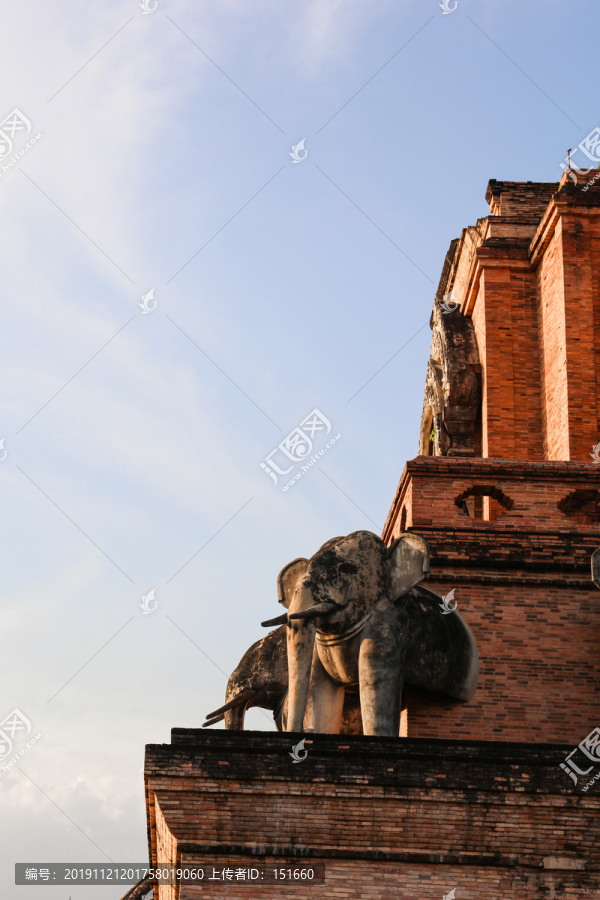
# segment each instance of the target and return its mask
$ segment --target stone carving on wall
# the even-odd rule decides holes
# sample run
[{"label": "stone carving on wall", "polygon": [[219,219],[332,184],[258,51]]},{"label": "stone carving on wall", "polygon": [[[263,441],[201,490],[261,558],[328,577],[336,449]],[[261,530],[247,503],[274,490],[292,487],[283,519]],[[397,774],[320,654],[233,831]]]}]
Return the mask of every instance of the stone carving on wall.
[{"label": "stone carving on wall", "polygon": [[476,642],[468,626],[457,611],[445,616],[440,613],[442,597],[420,585],[429,570],[429,552],[424,539],[412,533],[403,534],[388,548],[378,536],[365,530],[329,540],[311,559],[296,559],[284,568],[278,578],[279,601],[287,611],[262,625],[279,627],[249,649],[229,679],[225,704],[207,716],[206,726],[225,719],[226,727],[242,729],[245,710],[253,705],[272,710],[278,730],[399,736],[403,685],[408,685],[464,701],[471,699],[477,684],[479,660]]},{"label": "stone carving on wall", "polygon": [[442,301],[438,292],[430,323],[433,332],[430,358],[427,370],[419,447],[419,455],[452,456],[467,456],[480,455],[479,438],[476,432],[481,406],[481,369],[474,327],[471,319],[464,316],[455,299]]}]

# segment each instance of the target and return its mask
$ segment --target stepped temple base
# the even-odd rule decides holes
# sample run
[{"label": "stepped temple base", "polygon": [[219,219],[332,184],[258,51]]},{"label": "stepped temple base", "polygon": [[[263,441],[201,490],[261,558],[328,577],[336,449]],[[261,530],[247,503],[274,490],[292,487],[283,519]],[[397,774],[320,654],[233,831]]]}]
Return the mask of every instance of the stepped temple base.
[{"label": "stepped temple base", "polygon": [[[600,781],[585,793],[558,766],[574,747],[560,744],[536,744],[216,730],[173,729],[171,744],[146,746],[145,779],[151,866],[204,869],[202,881],[154,887],[156,900],[191,900],[195,898],[343,898],[347,900],[441,900],[454,889],[456,900],[600,899]],[[293,762],[292,748],[305,737],[305,743],[300,762]],[[311,868],[321,883],[300,880]]]}]

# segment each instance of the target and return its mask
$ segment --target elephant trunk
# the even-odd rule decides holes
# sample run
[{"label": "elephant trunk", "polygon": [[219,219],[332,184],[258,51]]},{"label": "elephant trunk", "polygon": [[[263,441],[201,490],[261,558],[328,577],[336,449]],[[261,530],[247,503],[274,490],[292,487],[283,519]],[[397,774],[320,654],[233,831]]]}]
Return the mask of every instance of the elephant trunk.
[{"label": "elephant trunk", "polygon": [[287,646],[288,668],[288,690],[286,730],[293,732],[304,731],[304,720],[308,699],[316,631],[317,626],[315,618],[306,619],[297,616],[314,606],[314,597],[304,582],[300,582],[293,596],[288,611]]}]

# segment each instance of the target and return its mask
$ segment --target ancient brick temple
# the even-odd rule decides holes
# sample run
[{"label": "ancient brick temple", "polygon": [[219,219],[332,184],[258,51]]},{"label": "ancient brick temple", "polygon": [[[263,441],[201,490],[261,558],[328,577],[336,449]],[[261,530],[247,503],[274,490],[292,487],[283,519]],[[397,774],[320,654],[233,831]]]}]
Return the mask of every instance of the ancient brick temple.
[{"label": "ancient brick temple", "polygon": [[407,463],[383,532],[387,543],[403,530],[413,530],[427,539],[432,556],[429,586],[444,594],[455,588],[454,598],[477,636],[482,664],[477,696],[466,706],[442,704],[407,691],[408,736],[448,736],[492,740],[579,742],[600,718],[600,596],[590,578],[590,555],[600,542],[600,452],[596,463],[591,454],[600,439],[600,188],[564,176],[562,184],[490,182],[486,194],[491,213],[452,242],[446,258],[432,314],[433,341],[427,375],[418,457]]},{"label": "ancient brick temple", "polygon": [[449,894],[457,900],[600,897],[600,784],[587,787],[599,767],[591,741],[587,755],[576,749],[600,722],[600,594],[589,576],[591,555],[600,544],[600,445],[600,366],[600,185],[580,173],[567,172],[560,183],[489,182],[486,196],[491,212],[452,242],[445,261],[431,319],[433,334],[417,457],[406,464],[382,534],[387,543],[407,530],[426,538],[432,555],[427,586],[446,596],[450,591],[476,637],[481,661],[479,685],[472,701],[463,704],[406,688],[406,738],[376,738],[357,735],[309,735],[307,756],[298,766],[290,760],[290,749],[304,736],[286,733],[173,731],[171,745],[147,746],[145,775],[151,864],[202,865],[207,874],[254,866],[263,873],[311,866],[324,879],[319,883],[222,880],[156,888],[158,898],[230,897],[440,900]]}]

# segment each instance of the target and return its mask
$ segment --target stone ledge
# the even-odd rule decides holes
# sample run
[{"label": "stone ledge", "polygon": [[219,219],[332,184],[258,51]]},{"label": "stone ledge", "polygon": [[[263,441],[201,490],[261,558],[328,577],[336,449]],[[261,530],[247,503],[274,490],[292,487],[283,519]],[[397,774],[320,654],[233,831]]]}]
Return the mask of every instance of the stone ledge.
[{"label": "stone ledge", "polygon": [[[513,868],[517,866],[523,868],[540,869],[539,861],[510,854],[463,852],[450,853],[423,851],[403,851],[389,852],[377,850],[362,851],[339,848],[326,848],[300,847],[295,845],[285,846],[278,844],[253,847],[253,856],[257,862],[269,859],[282,866],[281,859],[298,860],[320,859],[324,861],[336,859],[362,860],[420,864],[432,864],[452,866],[482,866],[494,868]],[[244,844],[222,844],[217,847],[213,844],[200,842],[180,842],[177,847],[182,856],[189,855],[195,858],[214,857],[248,857],[248,846]],[[563,857],[546,857],[542,860],[541,868],[559,871],[600,871],[600,866],[590,866],[586,859]]]},{"label": "stone ledge", "polygon": [[591,462],[508,459],[489,457],[471,457],[467,458],[450,456],[418,456],[406,462],[403,475],[408,472],[431,472],[442,477],[454,477],[458,475],[471,475],[475,472],[480,472],[487,477],[496,473],[500,480],[509,480],[519,477],[529,480],[554,480],[557,475],[564,481],[593,477],[595,482],[600,483],[600,470],[598,464]]},{"label": "stone ledge", "polygon": [[[448,740],[423,738],[383,738],[352,735],[335,735],[247,731],[241,732],[174,728],[172,732],[172,744],[146,745],[146,782],[157,791],[168,782],[168,790],[187,790],[196,778],[224,784],[241,779],[251,782],[287,782],[292,790],[295,784],[312,784],[316,791],[320,784],[391,788],[396,792],[415,788],[432,790],[530,794],[558,794],[567,802],[600,805],[600,797],[577,794],[559,766],[574,746],[569,744],[529,744],[509,742]],[[301,763],[295,764],[290,761],[290,748],[304,738],[309,756]]]},{"label": "stone ledge", "polygon": [[[295,845],[285,846],[278,844],[253,848],[253,855],[258,861],[264,858],[283,859],[355,859],[410,863],[423,863],[447,865],[463,865],[505,867],[513,867],[519,863],[517,856],[467,852],[447,853],[424,851],[399,851],[389,852],[378,850],[347,850],[343,848],[301,847]],[[222,844],[217,847],[213,844],[200,842],[179,842],[178,849],[182,855],[189,854],[195,857],[204,856],[248,856],[248,846],[244,844]],[[573,861],[561,859],[556,862],[565,862],[564,869],[583,868],[579,865],[572,865]],[[560,868],[560,865],[552,865],[551,868]]]}]

